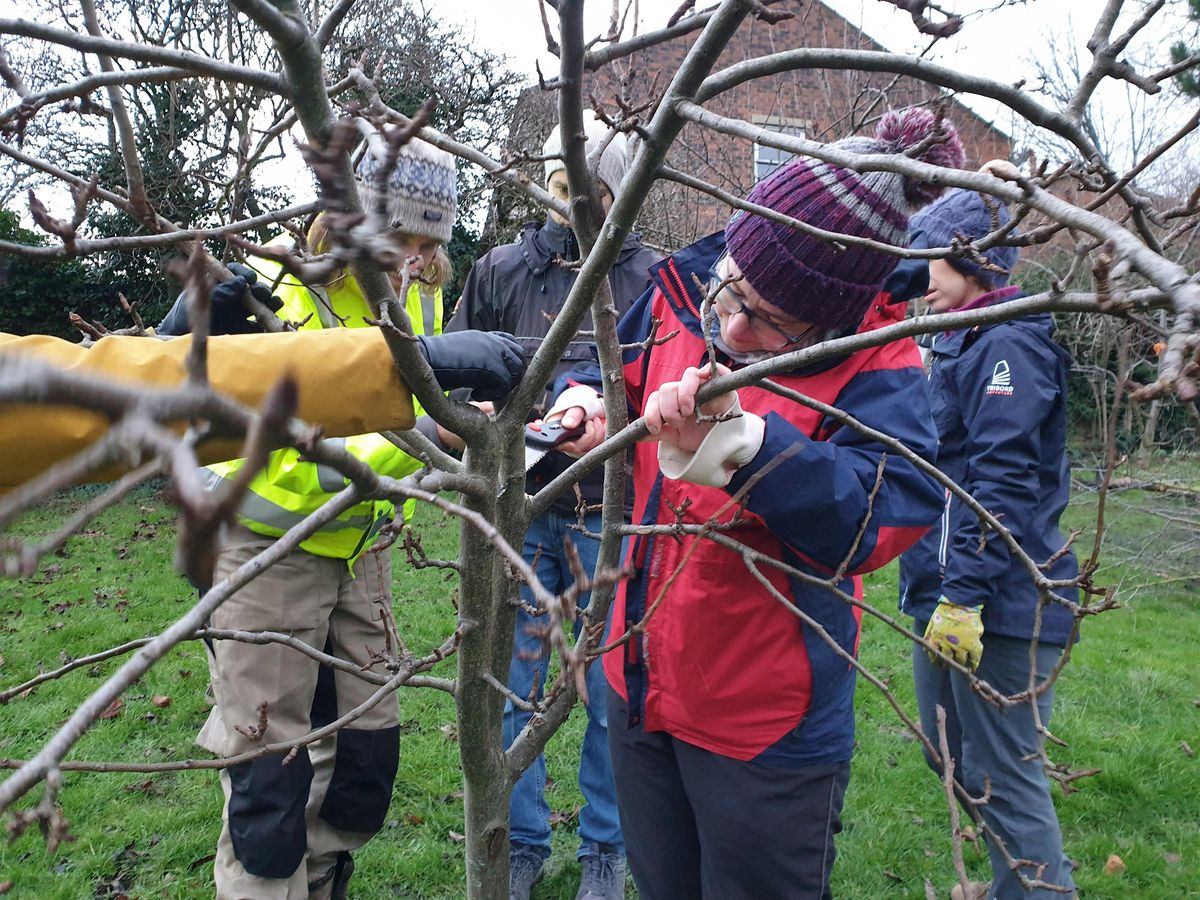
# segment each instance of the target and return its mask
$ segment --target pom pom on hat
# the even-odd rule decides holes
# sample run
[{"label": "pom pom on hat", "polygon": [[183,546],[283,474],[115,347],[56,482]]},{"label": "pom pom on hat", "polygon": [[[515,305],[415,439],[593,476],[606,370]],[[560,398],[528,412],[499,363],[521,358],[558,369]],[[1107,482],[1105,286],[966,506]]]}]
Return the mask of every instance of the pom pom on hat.
[{"label": "pom pom on hat", "polygon": [[[1002,201],[993,199],[991,210],[980,193],[962,189],[952,189],[939,199],[913,216],[910,231],[923,233],[929,247],[948,247],[956,237],[972,241],[980,240],[994,230],[993,209],[996,217],[995,223],[1004,228],[1012,218]],[[991,291],[1006,286],[1019,255],[1019,248],[1010,246],[995,246],[982,253],[991,265],[1003,271],[996,271],[986,268],[975,258],[948,258],[947,262],[960,272],[972,277]]]},{"label": "pom pom on hat", "polygon": [[[960,168],[965,160],[964,148],[953,125],[927,109],[919,107],[911,107],[885,113],[877,127],[876,139],[894,148],[891,152],[904,152],[927,141],[931,144],[917,157],[927,163],[948,168]],[[940,195],[944,189],[925,182],[906,179],[905,194],[913,208],[919,208],[929,203]]]},{"label": "pom pom on hat", "polygon": [[388,173],[384,172],[384,149],[382,143],[368,141],[369,149],[356,168],[363,207],[368,210],[384,205],[390,228],[433,239],[444,244],[450,240],[457,210],[457,178],[454,156],[418,138],[412,138],[400,148],[394,168]]},{"label": "pom pom on hat", "polygon": [[[826,329],[846,331],[857,326],[899,258],[852,244],[839,251],[826,241],[751,213],[738,213],[726,227],[727,250],[758,295],[788,315]],[[897,246],[907,246],[909,210],[936,197],[942,189],[896,173],[879,171],[859,172],[811,159],[797,158],[756,184],[747,200],[830,232],[868,238]],[[923,108],[913,107],[885,114],[873,137],[851,137],[831,146],[861,154],[902,153],[918,147],[917,160],[949,167],[960,166],[966,156],[954,126]]]},{"label": "pom pom on hat", "polygon": [[[608,143],[597,165],[595,174],[615,198],[619,195],[620,186],[631,160],[630,146],[625,134],[617,132]],[[610,130],[609,126],[585,112],[584,125],[586,136],[585,153],[589,160],[608,137]],[[561,154],[562,148],[559,127],[556,125],[543,146],[543,154],[549,156]],[[565,161],[560,157],[544,161],[546,182],[557,171],[565,169]]]}]

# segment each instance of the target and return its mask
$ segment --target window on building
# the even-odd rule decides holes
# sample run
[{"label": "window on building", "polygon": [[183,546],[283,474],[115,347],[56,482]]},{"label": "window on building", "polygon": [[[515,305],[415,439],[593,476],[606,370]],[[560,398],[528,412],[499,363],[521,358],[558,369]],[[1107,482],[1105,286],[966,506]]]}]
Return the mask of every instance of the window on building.
[{"label": "window on building", "polygon": [[[763,179],[794,157],[795,154],[777,148],[764,145],[755,142],[753,146],[755,177],[756,181]],[[785,135],[803,138],[806,133],[803,124],[792,122],[781,122],[777,120],[755,122],[759,127]]]}]

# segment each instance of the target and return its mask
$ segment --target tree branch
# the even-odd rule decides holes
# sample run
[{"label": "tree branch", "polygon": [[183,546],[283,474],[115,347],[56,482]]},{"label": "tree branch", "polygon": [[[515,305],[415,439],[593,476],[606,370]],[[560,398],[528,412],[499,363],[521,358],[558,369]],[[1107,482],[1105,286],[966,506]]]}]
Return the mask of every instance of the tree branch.
[{"label": "tree branch", "polygon": [[239,83],[289,97],[288,85],[279,76],[253,69],[222,62],[200,54],[143,44],[88,36],[23,19],[0,18],[0,34],[28,37],[71,48],[87,53],[94,53],[184,69],[197,74],[210,76],[222,81]]}]

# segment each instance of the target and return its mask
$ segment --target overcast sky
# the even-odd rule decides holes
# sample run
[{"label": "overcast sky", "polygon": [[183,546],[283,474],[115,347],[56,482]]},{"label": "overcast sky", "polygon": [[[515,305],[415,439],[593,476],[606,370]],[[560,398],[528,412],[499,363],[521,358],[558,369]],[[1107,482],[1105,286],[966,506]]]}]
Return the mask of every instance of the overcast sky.
[{"label": "overcast sky", "polygon": [[[1069,40],[1082,50],[1104,5],[1104,0],[958,0],[944,1],[940,5],[965,17],[967,22],[959,34],[938,43],[929,58],[969,73],[992,77],[1011,83],[1023,77],[1033,83],[1033,58],[1045,55],[1052,36]],[[558,62],[546,51],[535,0],[460,0],[452,5],[460,10],[465,29],[475,28],[476,40],[509,55],[512,66],[534,78],[534,60],[541,63],[543,73],[554,71]],[[889,50],[903,52],[924,48],[928,40],[918,33],[909,15],[882,0],[825,0],[828,5]],[[639,0],[641,32],[661,28],[679,4],[679,0]],[[608,0],[593,0],[585,6],[589,38],[606,30],[611,7]],[[975,109],[1007,131],[1012,131],[1013,115],[996,103],[976,98],[968,100]],[[1165,29],[1159,29],[1130,49],[1161,47]],[[785,0],[779,8],[798,7],[810,0]],[[1132,0],[1125,5],[1135,14],[1142,3]],[[439,9],[450,4],[433,0],[432,8]],[[705,8],[713,4],[701,0],[696,7]],[[1181,6],[1180,0],[1171,0],[1170,5]]]},{"label": "overcast sky", "polygon": [[[1077,48],[1086,66],[1091,57],[1084,47],[1105,0],[942,0],[940,5],[964,16],[967,22],[959,34],[937,43],[929,58],[962,71],[1012,83],[1025,78],[1027,87],[1037,84],[1034,61],[1047,56],[1052,41]],[[546,51],[537,0],[424,0],[434,12],[459,25],[479,43],[507,56],[512,67],[535,80],[535,61],[548,76],[557,71],[557,60]],[[1130,134],[1150,126],[1163,136],[1173,131],[1195,106],[1179,103],[1165,112],[1157,100],[1153,117],[1143,112],[1137,92],[1108,80],[1096,97],[1102,108],[1101,127],[1113,133],[1118,144]],[[826,0],[827,4],[889,50],[908,53],[929,43],[916,29],[909,16],[883,0]],[[1167,13],[1174,16],[1149,29],[1128,48],[1135,61],[1144,56],[1154,67],[1165,63],[1167,45],[1187,30],[1195,40],[1195,28],[1184,21],[1185,0],[1168,0]],[[1021,143],[1024,134],[1015,115],[997,103],[972,96],[962,99]],[[679,4],[679,0],[638,0],[642,32],[661,28]],[[0,15],[27,15],[47,22],[54,19],[37,0],[0,0]],[[586,7],[586,38],[606,31],[611,0],[589,0]],[[1143,0],[1130,0],[1117,30],[1140,11]],[[779,8],[797,8],[815,0],[783,0]],[[1182,147],[1175,153],[1177,159],[1187,159],[1188,148]],[[280,180],[298,188],[293,173]],[[698,0],[700,9],[712,5],[713,0]]]}]

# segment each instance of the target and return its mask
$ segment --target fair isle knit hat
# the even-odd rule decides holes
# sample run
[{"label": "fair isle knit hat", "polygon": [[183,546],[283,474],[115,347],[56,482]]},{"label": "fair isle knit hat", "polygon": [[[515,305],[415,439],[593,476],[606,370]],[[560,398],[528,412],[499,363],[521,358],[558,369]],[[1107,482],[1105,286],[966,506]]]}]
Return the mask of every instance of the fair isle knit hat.
[{"label": "fair isle knit hat", "polygon": [[384,206],[390,228],[434,239],[444,244],[450,240],[457,209],[457,179],[454,156],[418,138],[412,138],[400,148],[395,165],[389,174],[384,171],[384,158],[379,146],[371,144],[356,169],[363,208],[369,210]]},{"label": "fair isle knit hat", "polygon": [[[980,240],[998,227],[1004,227],[1012,218],[1003,201],[991,198],[991,210],[980,193],[963,189],[952,189],[934,203],[916,213],[911,220],[911,232],[923,232],[930,248],[949,247],[956,237],[972,241]],[[1004,271],[1000,272],[985,269],[976,258],[948,258],[947,262],[962,274],[973,277],[988,290],[996,290],[1007,285],[1019,255],[1019,248],[1011,246],[995,246],[982,253],[989,263]],[[993,209],[996,217],[993,225]]]},{"label": "fair isle knit hat", "polygon": [[[896,256],[851,244],[840,250],[824,240],[749,212],[738,212],[726,227],[727,250],[749,283],[761,297],[795,319],[830,330],[845,331],[856,327],[898,260]],[[939,195],[942,189],[889,171],[857,172],[810,158],[796,158],[758,183],[747,200],[830,232],[868,238],[898,246],[907,246],[909,211],[924,205]],[[861,154],[898,153],[921,146],[915,158],[938,166],[960,167],[964,159],[964,149],[953,125],[923,108],[912,107],[884,115],[873,138],[860,136],[838,141],[832,147]],[[926,140],[936,134],[940,140]]]},{"label": "fair isle knit hat", "polygon": [[[606,146],[597,166],[595,174],[616,200],[621,184],[630,163],[630,148],[625,134],[617,131]],[[597,148],[601,146],[608,136],[610,129],[605,123],[585,113],[584,126],[586,135],[585,154],[590,159]],[[555,126],[543,147],[543,154],[547,156],[561,154],[562,150],[559,126]],[[565,168],[565,161],[561,157],[545,160],[545,178],[547,182],[554,173]]]}]

